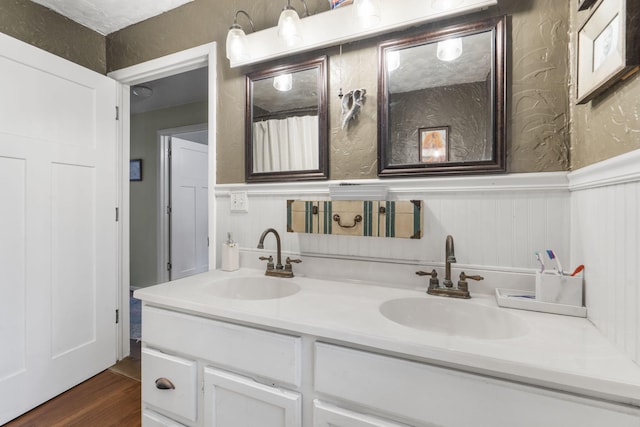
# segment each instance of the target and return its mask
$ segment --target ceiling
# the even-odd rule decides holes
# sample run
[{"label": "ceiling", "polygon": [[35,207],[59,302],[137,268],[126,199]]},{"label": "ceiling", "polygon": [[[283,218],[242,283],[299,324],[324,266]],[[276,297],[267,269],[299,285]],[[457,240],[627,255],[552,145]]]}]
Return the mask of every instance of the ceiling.
[{"label": "ceiling", "polygon": [[101,34],[106,35],[136,23],[147,19],[183,5],[194,0],[31,0],[34,2],[44,6],[72,20]]},{"label": "ceiling", "polygon": [[206,101],[208,98],[208,66],[187,72],[140,84],[139,86],[147,87],[152,90],[151,96],[147,97],[136,96],[133,92],[135,87],[132,87],[130,100],[131,114],[136,114],[195,102]]}]

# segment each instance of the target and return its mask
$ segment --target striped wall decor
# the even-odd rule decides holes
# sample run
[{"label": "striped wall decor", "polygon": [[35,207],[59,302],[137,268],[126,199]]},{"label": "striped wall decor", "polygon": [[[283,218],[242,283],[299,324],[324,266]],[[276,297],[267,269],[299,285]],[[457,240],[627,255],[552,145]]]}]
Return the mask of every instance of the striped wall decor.
[{"label": "striped wall decor", "polygon": [[383,237],[390,237],[420,239],[423,234],[423,201],[315,201],[287,200],[287,231],[292,232],[314,234],[328,234],[354,236]]}]

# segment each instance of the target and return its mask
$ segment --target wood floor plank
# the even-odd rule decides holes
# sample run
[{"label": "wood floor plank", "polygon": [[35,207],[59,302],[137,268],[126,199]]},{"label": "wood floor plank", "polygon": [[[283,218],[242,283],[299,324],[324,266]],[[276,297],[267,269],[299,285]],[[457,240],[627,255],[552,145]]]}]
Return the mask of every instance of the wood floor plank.
[{"label": "wood floor plank", "polygon": [[82,426],[103,427],[117,426],[122,427],[137,427],[141,425],[141,391],[140,382],[128,377],[109,371],[105,371],[5,425],[5,427],[78,427]]}]

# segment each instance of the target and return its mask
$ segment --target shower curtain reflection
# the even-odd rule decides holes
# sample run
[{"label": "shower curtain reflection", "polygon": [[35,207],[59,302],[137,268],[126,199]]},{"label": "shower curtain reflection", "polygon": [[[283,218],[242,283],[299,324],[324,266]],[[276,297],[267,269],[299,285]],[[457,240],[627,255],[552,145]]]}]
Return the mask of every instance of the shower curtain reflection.
[{"label": "shower curtain reflection", "polygon": [[277,172],[307,170],[317,170],[319,166],[318,140],[319,136],[319,129],[318,116],[300,116],[296,117],[288,117],[284,119],[271,119],[253,123],[253,154],[253,172]]}]

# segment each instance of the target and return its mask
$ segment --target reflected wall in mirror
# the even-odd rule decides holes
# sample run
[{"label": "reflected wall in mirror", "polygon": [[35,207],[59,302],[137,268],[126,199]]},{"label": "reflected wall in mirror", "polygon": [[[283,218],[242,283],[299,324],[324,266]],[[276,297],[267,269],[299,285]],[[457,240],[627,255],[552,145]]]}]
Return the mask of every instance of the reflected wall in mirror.
[{"label": "reflected wall in mirror", "polygon": [[327,97],[327,57],[323,56],[318,58],[291,65],[283,65],[249,74],[246,79],[247,96],[245,137],[246,141],[246,182],[256,182],[328,179],[328,144]]},{"label": "reflected wall in mirror", "polygon": [[505,36],[506,16],[442,29],[420,35],[388,41],[379,45],[379,91],[378,176],[407,176],[416,175],[505,172],[506,168],[505,133]]}]

